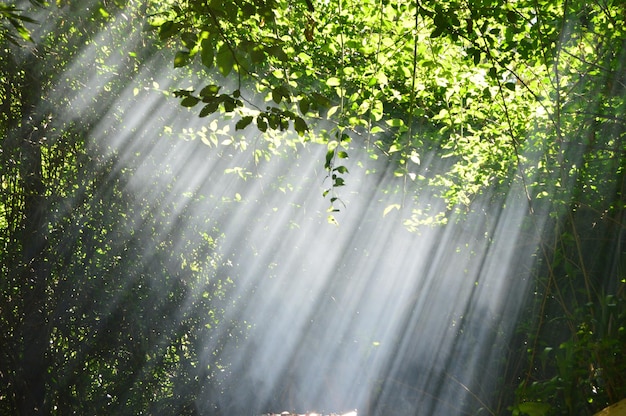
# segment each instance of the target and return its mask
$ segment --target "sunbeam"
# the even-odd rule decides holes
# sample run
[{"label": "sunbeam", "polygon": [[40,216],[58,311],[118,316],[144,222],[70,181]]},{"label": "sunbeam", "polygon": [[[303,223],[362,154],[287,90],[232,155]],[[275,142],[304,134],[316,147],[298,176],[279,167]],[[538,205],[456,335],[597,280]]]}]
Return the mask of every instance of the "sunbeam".
[{"label": "sunbeam", "polygon": [[[58,72],[47,77],[32,114],[23,114],[16,131],[34,128],[23,148],[38,147],[40,159],[53,158],[53,146],[75,149],[55,172],[47,161],[28,174],[28,156],[1,156],[17,166],[15,177],[27,184],[20,203],[27,207],[30,175],[79,178],[58,181],[57,190],[41,192],[47,204],[32,211],[46,211],[41,252],[54,243],[44,260],[19,258],[21,270],[52,269],[38,312],[51,310],[44,320],[51,356],[62,357],[62,363],[48,369],[47,387],[70,391],[77,404],[85,397],[114,412],[138,397],[147,397],[143,414],[338,416],[503,414],[500,391],[509,387],[507,401],[518,400],[509,384],[532,385],[531,370],[541,375],[549,365],[570,371],[563,361],[580,352],[561,332],[589,340],[596,333],[624,335],[616,300],[623,291],[622,249],[605,242],[609,266],[585,258],[574,216],[590,215],[583,232],[591,235],[605,218],[623,226],[616,212],[626,181],[611,183],[607,192],[589,178],[602,178],[605,154],[614,172],[626,172],[616,138],[591,156],[596,134],[568,142],[556,127],[554,144],[543,131],[578,113],[561,111],[562,80],[556,76],[539,87],[556,89],[554,102],[519,89],[534,86],[533,72],[517,78],[497,73],[495,58],[473,45],[458,48],[471,65],[457,79],[481,85],[464,90],[437,71],[433,56],[449,59],[437,39],[458,17],[442,23],[439,9],[432,11],[434,32],[420,70],[415,45],[412,73],[401,59],[394,71],[413,82],[392,80],[377,65],[350,98],[360,103],[349,108],[344,84],[356,69],[342,66],[344,79],[329,76],[325,86],[335,91],[341,102],[307,119],[309,132],[299,124],[315,103],[288,101],[300,110],[283,113],[266,105],[290,100],[284,90],[249,86],[232,72],[245,66],[244,54],[281,60],[280,40],[268,37],[244,53],[208,30],[196,36],[182,19],[174,35],[155,25],[154,45],[121,5],[114,17],[105,3],[90,2],[77,22],[97,28],[65,45],[72,53]],[[223,81],[224,96],[244,97],[249,108],[198,115],[176,96],[204,87],[205,78]],[[221,41],[218,58],[197,52],[206,68],[193,72],[179,61],[172,66],[170,50],[160,48],[183,31],[191,45]],[[323,59],[360,60],[375,54],[380,63],[395,41],[381,39],[377,49],[354,41],[348,54],[341,31],[341,48],[320,48]],[[50,27],[62,26],[73,9],[59,1],[59,13],[33,12],[42,25],[32,35],[41,43]],[[287,129],[238,124],[241,115],[264,112],[287,115]],[[604,388],[599,358],[575,357],[591,369],[574,374],[594,391]],[[568,324],[544,346],[536,339],[558,319],[548,322],[550,303],[562,307]],[[432,86],[417,85],[416,73],[432,69],[439,110],[428,114],[429,97],[418,96]],[[567,277],[582,275],[586,290],[562,295],[554,268]],[[608,198],[603,210],[573,202],[577,188]],[[316,51],[311,27],[305,27],[306,43],[296,58],[304,62]],[[512,365],[510,356],[532,350],[527,374]],[[328,119],[345,111],[357,111],[352,129]],[[290,88],[303,73],[269,69]],[[537,100],[533,106],[506,107],[514,93]],[[528,311],[540,317],[531,335],[519,323]],[[13,309],[26,311],[14,319],[27,330],[29,297]],[[347,152],[341,156],[325,143],[333,131]],[[422,31],[417,5],[414,19],[404,23],[406,31]],[[613,282],[593,282],[592,267],[613,276]],[[570,21],[560,41],[567,46],[579,20]],[[5,197],[0,201],[2,228],[12,214]],[[3,297],[12,301],[20,286],[3,283]],[[546,405],[541,398],[522,401],[531,411]],[[471,107],[476,100],[501,100],[491,108]],[[272,9],[258,24],[274,24],[279,12]],[[26,239],[6,239],[5,247],[27,245]],[[13,178],[2,171],[2,189],[10,189]],[[410,98],[395,99],[401,89],[411,84]],[[517,23],[521,13],[511,8],[506,20]],[[379,86],[390,102],[381,103],[373,91]],[[315,26],[313,5],[309,3],[307,25]],[[44,403],[62,415],[64,402]],[[177,52],[191,59],[199,47]],[[149,6],[128,5],[140,16]],[[519,33],[512,30],[501,35],[511,42]],[[498,110],[507,116],[494,122],[489,118]],[[196,101],[223,106],[205,95]],[[31,47],[32,57],[52,52]],[[593,340],[593,355],[606,346]],[[458,177],[471,189],[456,190]],[[453,114],[453,105],[474,115]],[[566,88],[582,88],[583,81],[572,82]],[[426,136],[446,134],[440,143]],[[13,281],[27,281],[12,270]],[[622,228],[611,238],[623,241]],[[529,34],[538,22],[527,21]],[[122,370],[128,379],[115,383]],[[524,114],[511,122],[514,110]],[[520,126],[535,117],[533,126]],[[488,126],[503,122],[506,128]]]},{"label": "sunbeam", "polygon": [[[380,192],[402,179],[395,178],[392,168],[354,152],[349,167],[349,183],[343,191],[346,206],[336,227],[326,222],[327,201],[322,196],[324,147],[314,145],[268,161],[255,161],[253,149],[235,153],[226,148],[210,148],[196,141],[157,139],[166,130],[183,134],[184,129],[200,131],[208,121],[186,117],[172,102],[163,99],[162,88],[171,89],[169,69],[153,69],[154,85],[137,92],[137,85],[129,85],[92,132],[95,143],[106,143],[120,155],[112,172],[133,171],[127,191],[156,210],[161,205],[174,207],[173,216],[192,208],[196,218],[205,217],[207,222],[193,226],[223,232],[219,252],[231,265],[229,274],[236,277],[232,303],[225,309],[226,319],[214,331],[228,338],[228,323],[234,320],[250,325],[245,339],[227,340],[223,353],[229,363],[221,382],[228,388],[217,404],[223,411],[240,414],[292,411],[346,412],[358,408],[359,414],[412,413],[435,415],[463,414],[477,402],[488,410],[489,403],[481,401],[496,385],[507,344],[526,294],[527,281],[518,270],[529,269],[541,223],[522,233],[528,210],[522,188],[513,187],[503,205],[487,200],[473,205],[473,211],[461,221],[450,218],[446,227],[426,227],[418,233],[408,233],[401,217],[412,210],[426,210],[438,202],[423,189],[421,198],[383,216],[384,208],[399,202],[399,195]],[[108,80],[90,76],[86,81],[96,97]],[[172,222],[169,228],[155,230],[164,242],[184,224]],[[180,307],[190,307],[204,290],[198,287]],[[437,173],[441,168],[432,157],[423,172]],[[204,366],[212,366],[213,348],[205,348]],[[142,227],[142,211],[137,211],[133,223]],[[172,251],[183,250],[184,242],[175,240]],[[144,258],[151,259],[153,247],[144,247]],[[169,286],[150,282],[161,290],[166,297]],[[92,59],[93,52],[87,49],[79,59]],[[128,229],[125,238],[130,238],[138,230]],[[120,131],[113,137],[107,137],[111,130]],[[122,127],[112,128],[111,119]],[[83,104],[93,99],[82,96]],[[82,117],[79,112],[65,117]]]}]

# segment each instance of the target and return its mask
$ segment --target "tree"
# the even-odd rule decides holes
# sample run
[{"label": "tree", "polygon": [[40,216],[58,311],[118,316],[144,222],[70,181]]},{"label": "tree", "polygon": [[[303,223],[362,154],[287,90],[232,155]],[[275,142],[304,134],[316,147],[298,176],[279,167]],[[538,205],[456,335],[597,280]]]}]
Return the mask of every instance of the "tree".
[{"label": "tree", "polygon": [[[121,95],[132,81],[140,87],[152,85],[149,72],[139,76],[139,65],[158,54],[158,49],[127,19],[145,14],[144,5],[128,5],[123,11],[117,6],[95,5],[87,15],[75,12],[73,3],[41,10],[40,28],[32,32],[33,44],[16,46],[9,37],[2,37],[2,62],[0,80],[2,145],[0,174],[3,190],[0,202],[1,280],[2,312],[0,412],[8,414],[122,413],[161,412],[172,414],[193,414],[195,396],[207,397],[221,389],[219,376],[226,366],[219,356],[226,339],[218,327],[228,328],[228,341],[236,340],[246,328],[223,319],[223,309],[233,285],[226,260],[216,252],[221,233],[197,215],[197,200],[137,197],[130,192],[130,174],[117,170],[116,161],[128,156],[109,142],[97,141],[97,126],[119,118]],[[169,175],[162,162],[135,154],[135,166]],[[89,82],[95,68],[97,75],[109,80],[101,91]],[[111,123],[107,134],[113,137],[127,127]],[[74,58],[87,51],[93,53],[89,62]],[[172,185],[181,181],[174,175],[167,179]],[[82,99],[94,93],[93,103]],[[129,50],[114,49],[123,43]],[[155,177],[152,187],[164,178]],[[210,367],[206,365],[207,355],[212,358]],[[166,192],[158,185],[153,192]],[[145,135],[144,140],[159,140]]]},{"label": "tree", "polygon": [[[446,203],[444,212],[415,212],[405,223],[414,231],[428,224],[456,221],[479,205],[473,202],[486,199],[503,206],[509,189],[517,183],[524,190],[530,226],[548,216],[552,221],[545,232],[536,271],[536,295],[530,298],[527,323],[532,329],[530,354],[525,369],[510,379],[521,381],[513,412],[539,414],[577,414],[594,411],[622,397],[624,363],[612,357],[623,356],[624,284],[620,247],[623,229],[624,93],[624,5],[610,2],[549,1],[501,3],[492,1],[440,2],[436,4],[341,1],[307,6],[300,2],[194,2],[176,4],[152,20],[161,38],[177,49],[173,66],[182,67],[199,63],[212,80],[209,85],[177,92],[184,107],[200,106],[200,117],[219,111],[239,118],[238,130],[254,123],[261,132],[287,130],[291,121],[296,132],[310,141],[320,140],[329,147],[325,165],[332,182],[324,194],[329,196],[332,212],[348,170],[342,164],[353,146],[369,149],[372,157],[386,157],[396,164],[396,176],[406,178],[402,191],[408,198],[418,197],[425,188],[436,189]],[[418,168],[424,156],[448,159],[446,168],[427,177]],[[229,91],[219,94],[228,75],[238,80]],[[554,332],[549,322],[567,321],[568,330]],[[590,246],[593,241],[603,241],[601,254]]]},{"label": "tree", "polygon": [[[411,232],[463,221],[487,203],[508,209],[507,204],[523,204],[528,212],[524,229],[529,237],[542,230],[533,283],[518,336],[511,344],[511,359],[492,413],[537,414],[588,414],[624,397],[626,307],[623,266],[624,162],[625,8],[609,1],[591,5],[581,1],[448,1],[432,4],[342,0],[331,3],[264,1],[191,1],[97,3],[79,14],[76,2],[60,2],[44,10],[41,29],[25,32],[29,19],[13,6],[0,6],[0,17],[14,28],[0,32],[3,56],[0,77],[2,148],[0,214],[2,324],[0,408],[5,413],[120,412],[191,413],[216,409],[193,409],[194,398],[221,394],[221,374],[229,365],[222,353],[226,342],[237,342],[247,324],[224,316],[233,285],[227,260],[218,253],[220,231],[196,209],[199,200],[184,196],[190,192],[160,159],[98,141],[96,133],[104,124],[110,137],[131,128],[138,138],[154,144],[168,135],[153,137],[137,126],[121,126],[105,121],[121,119],[123,92],[130,84],[139,104],[144,88],[158,88],[150,71],[164,53],[192,87],[173,91],[182,105],[208,120],[206,129],[187,133],[213,149],[245,150],[251,148],[250,130],[262,133],[254,148],[255,163],[317,143],[324,146],[330,218],[341,206],[341,188],[350,178],[346,161],[359,148],[390,165],[399,181],[384,191],[402,196],[383,212],[402,211],[425,193],[439,196],[442,209],[408,212],[403,221]],[[145,192],[132,193],[132,173],[143,169],[155,173]],[[157,43],[135,23],[147,15]],[[107,81],[102,91],[90,91],[93,72]],[[14,31],[34,43],[17,49]],[[115,171],[116,161],[123,158],[136,169]],[[510,200],[510,188],[522,189],[523,199]],[[483,236],[493,242],[493,230],[485,221]],[[73,59],[86,51],[92,58],[89,63]],[[247,175],[242,167],[232,166],[231,171]]]}]

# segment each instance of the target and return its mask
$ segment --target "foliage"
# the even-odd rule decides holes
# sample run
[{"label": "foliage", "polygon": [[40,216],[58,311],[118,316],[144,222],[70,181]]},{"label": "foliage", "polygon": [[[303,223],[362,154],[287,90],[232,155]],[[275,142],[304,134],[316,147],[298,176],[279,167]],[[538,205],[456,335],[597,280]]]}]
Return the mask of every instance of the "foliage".
[{"label": "foliage", "polygon": [[[405,180],[401,191],[409,198],[435,192],[446,202],[444,211],[416,212],[404,222],[414,232],[427,224],[447,222],[481,207],[477,200],[503,205],[511,186],[523,187],[531,225],[547,214],[552,219],[543,238],[545,250],[537,254],[537,293],[529,301],[528,324],[535,328],[526,368],[519,376],[518,402],[511,409],[518,414],[579,414],[596,410],[625,394],[614,386],[623,385],[624,364],[613,359],[623,354],[624,315],[615,308],[624,301],[621,241],[624,206],[624,99],[626,72],[624,65],[625,11],[622,3],[569,1],[516,1],[503,4],[492,1],[440,2],[433,4],[341,0],[307,7],[289,2],[191,2],[175,5],[151,21],[165,40],[185,48],[176,54],[175,66],[192,65],[196,56],[208,74],[235,75],[238,84],[231,95],[234,103],[222,108],[241,117],[238,126],[254,124],[265,133],[267,112],[277,114],[271,128],[284,131],[298,116],[316,128],[307,131],[300,120],[294,130],[310,139],[320,139],[329,146],[325,166],[334,183],[326,190],[333,212],[347,168],[334,162],[349,155],[351,145],[367,148],[374,159],[383,156],[395,163],[395,175]],[[201,93],[181,92],[182,105],[205,103],[201,115],[219,110],[214,98]],[[607,366],[616,368],[601,387],[590,374],[601,368],[605,375]],[[611,311],[611,330],[598,328],[599,311]],[[606,241],[603,254],[587,248],[587,241]],[[567,330],[557,335],[546,322],[566,323]],[[590,252],[609,262],[613,268],[589,267],[598,263]],[[424,158],[444,160],[429,173]],[[540,371],[536,364],[539,355],[545,363]],[[597,232],[596,239],[580,237]],[[394,203],[384,213],[402,206]],[[219,96],[220,103],[231,99]]]},{"label": "foliage", "polygon": [[546,246],[542,258],[546,261],[540,269],[536,288],[537,294],[531,315],[539,317],[528,334],[528,367],[517,391],[520,402],[514,409],[520,412],[531,403],[542,403],[542,412],[536,414],[593,414],[609,404],[619,401],[626,393],[624,389],[624,372],[626,363],[623,361],[626,329],[624,286],[623,254],[611,248],[611,242],[615,240],[615,227],[609,223],[601,223],[583,228],[579,224],[588,224],[589,218],[574,218],[589,215],[589,211],[581,210],[560,227],[562,234],[555,237],[553,247]]},{"label": "foliage", "polygon": [[[0,26],[0,37],[5,38],[10,42],[17,45],[20,39],[32,42],[31,34],[29,30],[25,25],[27,23],[35,25],[36,21],[24,14],[22,9],[20,9],[14,5],[2,3],[0,5],[0,20],[2,23]],[[32,4],[42,7],[44,6],[44,2],[37,0],[29,0]],[[17,32],[18,37],[16,37],[14,32]],[[11,26],[7,27],[7,22]]]},{"label": "foliage", "polygon": [[[59,1],[48,8],[35,37],[24,24],[34,22],[13,5],[0,5],[2,56],[0,79],[2,150],[0,211],[2,286],[2,344],[0,408],[5,413],[72,408],[77,411],[110,412],[113,406],[135,414],[160,409],[173,413],[192,412],[185,407],[209,385],[219,391],[221,340],[215,326],[223,323],[221,303],[228,302],[232,283],[224,259],[217,254],[220,233],[189,206],[178,206],[163,195],[158,205],[128,192],[130,172],[112,172],[115,159],[124,157],[138,164],[140,155],[122,154],[90,139],[101,117],[120,117],[112,103],[132,81],[136,90],[159,87],[140,68],[161,54],[151,36],[167,49],[178,77],[189,80],[189,87],[167,92],[207,121],[205,127],[187,134],[213,148],[247,150],[253,143],[255,163],[314,143],[326,146],[324,164],[330,215],[342,206],[340,189],[349,181],[348,159],[356,147],[366,149],[370,157],[387,159],[401,185],[386,191],[402,194],[402,202],[385,208],[385,215],[431,193],[442,199],[442,210],[414,211],[403,221],[409,230],[456,221],[486,203],[504,207],[509,202],[527,206],[529,229],[549,218],[535,268],[534,294],[530,297],[500,399],[492,412],[523,414],[589,414],[626,396],[624,259],[623,250],[625,187],[626,8],[623,3],[545,0],[498,2],[492,0],[446,1],[427,4],[373,0],[306,3],[281,0],[175,1],[94,3],[87,13],[77,13],[77,2]],[[82,102],[92,73],[109,81],[91,104]],[[201,345],[212,338],[217,366],[205,367]],[[512,186],[524,189],[524,201],[506,199]],[[72,61],[84,50],[92,51],[93,61],[87,64]],[[64,120],[61,109],[72,107],[81,117]],[[18,50],[15,32],[35,46]],[[131,50],[119,50],[127,38],[137,39]],[[251,174],[238,165],[230,169],[244,178]],[[234,323],[232,332],[239,335],[246,323]],[[148,34],[137,23],[148,15]],[[173,244],[187,253],[182,257],[173,256]],[[175,310],[190,299],[192,305],[179,314]],[[152,171],[159,172],[163,165],[151,159]],[[179,224],[202,224],[170,232]],[[108,38],[98,36],[107,23]],[[66,81],[57,79],[63,72],[71,74]]]},{"label": "foliage", "polygon": [[[87,15],[74,11],[75,4],[61,4],[42,11],[41,29],[33,32],[33,46],[21,49],[3,38],[0,88],[2,145],[1,158],[0,236],[1,302],[0,414],[35,414],[96,413],[137,414],[146,413],[193,414],[198,395],[208,399],[220,389],[220,378],[227,367],[220,357],[224,342],[237,340],[245,330],[245,323],[224,321],[224,305],[233,303],[229,261],[217,253],[221,235],[196,208],[201,194],[191,200],[180,195],[173,199],[160,184],[166,180],[173,185],[182,182],[167,165],[137,152],[124,154],[110,142],[96,141],[98,126],[109,125],[106,135],[113,138],[128,127],[109,122],[118,119],[122,94],[132,82],[139,88],[153,87],[150,73],[139,72],[140,65],[158,56],[158,50],[140,29],[129,23],[145,14],[141,4],[123,9],[97,3]],[[134,193],[131,180],[140,169],[155,171],[152,181],[144,184],[157,199]],[[135,171],[120,171],[116,164],[122,158],[129,160]],[[108,80],[100,91],[89,80],[94,76]],[[88,50],[91,61],[75,59]],[[227,338],[216,328],[228,327]],[[95,101],[87,103],[83,97],[92,95]],[[154,143],[159,137],[142,137]],[[124,43],[129,50],[115,49]]]}]

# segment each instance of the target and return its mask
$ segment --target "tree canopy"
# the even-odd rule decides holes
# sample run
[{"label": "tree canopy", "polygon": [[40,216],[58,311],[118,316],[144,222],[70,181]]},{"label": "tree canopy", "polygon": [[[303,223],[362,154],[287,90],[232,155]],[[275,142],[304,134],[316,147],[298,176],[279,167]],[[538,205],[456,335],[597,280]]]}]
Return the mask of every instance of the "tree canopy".
[{"label": "tree canopy", "polygon": [[[191,152],[204,149],[231,157],[220,166],[243,179],[256,174],[237,162],[236,153],[251,152],[255,164],[323,146],[320,168],[326,178],[319,197],[328,199],[328,221],[334,224],[355,169],[366,169],[360,155],[376,161],[396,177],[383,191],[397,197],[380,211],[383,217],[397,211],[405,228],[414,234],[479,216],[486,206],[524,205],[523,233],[541,230],[532,266],[532,291],[525,303],[517,334],[509,346],[511,358],[490,414],[589,414],[626,397],[626,276],[623,245],[626,196],[626,4],[616,1],[553,0],[406,2],[387,0],[223,0],[75,2],[0,4],[0,128],[2,132],[0,216],[1,311],[0,412],[26,415],[78,413],[219,414],[215,407],[198,409],[195,398],[223,395],[229,364],[225,349],[245,339],[248,323],[228,312],[241,302],[230,260],[219,248],[225,230],[204,211],[205,204],[240,202],[241,194],[226,202],[195,191],[173,167],[188,155],[171,140],[182,135]],[[142,101],[145,91],[157,91],[179,126],[198,116],[207,122],[200,128],[174,132],[168,118],[158,135],[123,114],[132,107],[145,119],[158,104]],[[99,140],[102,129],[108,138],[131,134],[172,156],[171,162],[132,147]],[[133,179],[146,170],[154,173],[141,193],[134,188]],[[169,66],[168,85],[159,84],[161,65]],[[440,202],[428,208],[413,203],[429,196]],[[483,238],[495,242],[493,230],[484,225]],[[120,159],[133,168],[118,172],[114,167]],[[287,178],[278,188],[294,188]],[[510,189],[522,190],[512,198]]]},{"label": "tree canopy", "polygon": [[[174,67],[198,64],[207,74],[194,89],[177,91],[183,106],[199,108],[200,118],[218,111],[238,117],[238,131],[253,123],[260,130],[286,130],[289,124],[307,141],[321,137],[330,150],[326,164],[334,187],[342,186],[346,141],[359,138],[358,145],[373,149],[373,157],[384,155],[398,162],[397,174],[415,182],[421,156],[434,150],[442,157],[451,159],[449,172],[426,179],[430,186],[438,186],[451,206],[469,205],[474,196],[501,184],[505,189],[516,176],[526,183],[529,205],[542,198],[552,182],[537,178],[561,171],[561,177],[592,174],[580,158],[581,153],[595,160],[600,152],[617,161],[621,150],[614,139],[622,126],[623,10],[619,4],[589,5],[585,2],[512,2],[504,5],[487,1],[427,4],[377,1],[320,4],[310,10],[305,3],[281,2],[191,2],[173,5],[154,15],[150,22],[158,29],[159,36],[175,49]],[[308,125],[324,125],[322,134],[317,128],[307,133]],[[609,129],[613,134],[598,134],[598,129]],[[224,84],[220,76],[238,80]],[[537,154],[547,158],[538,167]],[[611,105],[598,97],[608,95]]]}]

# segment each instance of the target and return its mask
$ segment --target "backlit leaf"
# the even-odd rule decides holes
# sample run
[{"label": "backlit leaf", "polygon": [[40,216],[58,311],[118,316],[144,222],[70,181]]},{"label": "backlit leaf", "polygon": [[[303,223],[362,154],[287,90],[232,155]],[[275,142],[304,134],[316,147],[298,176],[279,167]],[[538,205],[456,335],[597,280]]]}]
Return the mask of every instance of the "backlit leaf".
[{"label": "backlit leaf", "polygon": [[166,21],[160,26],[159,31],[159,37],[161,40],[165,40],[173,36],[179,32],[181,28],[181,24],[175,23],[171,21]]},{"label": "backlit leaf", "polygon": [[393,210],[395,209],[398,210],[401,208],[400,204],[391,204],[386,207],[383,212],[383,218]]},{"label": "backlit leaf", "polygon": [[334,157],[335,153],[334,150],[328,150],[325,159],[325,165],[326,169],[330,169],[331,167],[332,161]]},{"label": "backlit leaf", "polygon": [[201,58],[202,64],[208,68],[212,68],[214,65],[215,56],[214,51],[214,47],[213,42],[209,39],[203,39],[201,43]]},{"label": "backlit leaf", "polygon": [[294,128],[299,135],[301,136],[306,132],[308,128],[306,122],[300,117],[296,117],[294,120]]},{"label": "backlit leaf", "polygon": [[234,63],[234,58],[232,52],[229,47],[225,44],[223,44],[218,51],[216,57],[216,64],[218,69],[221,74],[225,77],[232,71]]},{"label": "backlit leaf", "polygon": [[327,117],[329,118],[337,112],[339,108],[339,106],[334,106],[330,108],[327,113]]},{"label": "backlit leaf", "polygon": [[400,119],[391,119],[386,121],[386,123],[390,126],[395,127],[399,127],[404,126],[404,121]]},{"label": "backlit leaf", "polygon": [[219,91],[221,87],[216,85],[207,85],[200,91],[199,96],[203,98],[210,97],[214,97]]},{"label": "backlit leaf", "polygon": [[300,111],[304,116],[309,110],[310,106],[310,102],[308,98],[307,97],[303,97],[298,103]]},{"label": "backlit leaf", "polygon": [[326,82],[327,86],[331,87],[335,87],[340,85],[341,84],[341,80],[339,78],[335,77],[330,77]]},{"label": "backlit leaf", "polygon": [[187,32],[188,33],[184,33],[181,35],[181,39],[186,48],[190,49],[194,48],[197,42],[197,35]]},{"label": "backlit leaf", "polygon": [[190,57],[189,52],[187,51],[179,51],[175,54],[174,63],[174,67],[176,68],[185,66],[189,63]]}]

